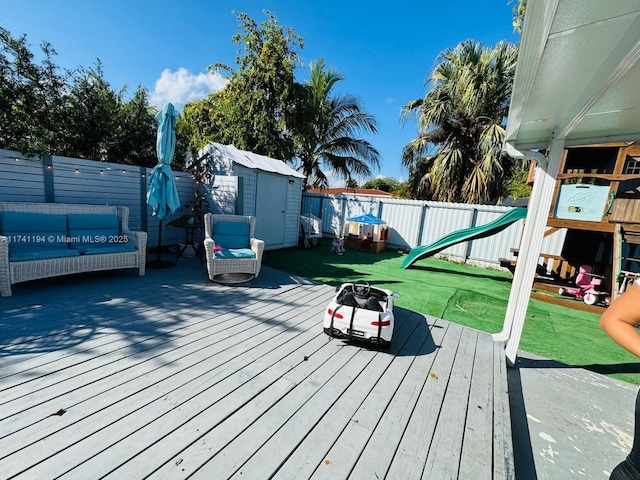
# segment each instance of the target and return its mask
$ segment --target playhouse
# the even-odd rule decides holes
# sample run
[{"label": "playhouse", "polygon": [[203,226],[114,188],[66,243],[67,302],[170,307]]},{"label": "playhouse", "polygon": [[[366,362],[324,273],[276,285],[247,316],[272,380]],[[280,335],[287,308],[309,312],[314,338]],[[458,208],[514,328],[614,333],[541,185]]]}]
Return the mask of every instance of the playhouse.
[{"label": "playhouse", "polygon": [[384,251],[386,247],[386,241],[388,233],[388,229],[385,222],[379,218],[371,214],[366,214],[358,216],[352,217],[346,219],[344,230],[345,248],[365,250],[370,252],[377,253]]}]

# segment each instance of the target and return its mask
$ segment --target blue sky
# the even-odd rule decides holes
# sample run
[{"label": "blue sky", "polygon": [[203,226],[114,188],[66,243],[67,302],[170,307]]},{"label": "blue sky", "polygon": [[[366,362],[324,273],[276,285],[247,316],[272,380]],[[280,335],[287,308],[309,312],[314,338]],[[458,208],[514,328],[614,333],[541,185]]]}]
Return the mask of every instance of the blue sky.
[{"label": "blue sky", "polygon": [[378,123],[378,134],[365,137],[382,153],[381,167],[374,175],[406,180],[408,174],[401,164],[401,152],[404,145],[416,136],[416,123],[399,124],[399,114],[402,104],[425,95],[425,78],[432,70],[440,52],[470,38],[491,47],[501,40],[517,42],[520,36],[512,29],[512,7],[507,0],[410,1],[348,0],[297,1],[203,0],[112,0],[104,2],[89,0],[0,0],[0,25],[16,36],[25,33],[34,53],[42,41],[50,42],[57,52],[55,63],[64,68],[89,67],[101,60],[106,79],[116,91],[127,85],[132,94],[139,84],[148,90],[156,105],[171,101],[179,108],[188,100],[202,97],[223,85],[224,80],[207,74],[207,66],[219,62],[234,65],[237,49],[230,39],[239,26],[234,12],[246,12],[259,23],[265,20],[263,9],[271,11],[282,25],[290,27],[305,40],[301,53],[304,68],[298,69],[297,78],[301,81],[308,78],[308,64],[312,60],[323,56],[327,65],[338,70],[346,78],[335,89],[359,97],[366,111],[374,115]]}]

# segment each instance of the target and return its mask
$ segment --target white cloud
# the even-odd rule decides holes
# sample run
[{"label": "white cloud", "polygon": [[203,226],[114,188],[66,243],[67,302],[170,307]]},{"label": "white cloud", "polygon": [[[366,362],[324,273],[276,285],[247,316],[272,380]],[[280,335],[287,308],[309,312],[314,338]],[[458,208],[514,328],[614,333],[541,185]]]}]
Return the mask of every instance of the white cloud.
[{"label": "white cloud", "polygon": [[150,96],[150,104],[160,107],[166,103],[171,101],[178,109],[187,102],[200,99],[223,88],[227,81],[227,78],[217,73],[203,73],[193,74],[181,66],[175,73],[166,68],[161,74],[160,78],[156,81],[154,90]]}]

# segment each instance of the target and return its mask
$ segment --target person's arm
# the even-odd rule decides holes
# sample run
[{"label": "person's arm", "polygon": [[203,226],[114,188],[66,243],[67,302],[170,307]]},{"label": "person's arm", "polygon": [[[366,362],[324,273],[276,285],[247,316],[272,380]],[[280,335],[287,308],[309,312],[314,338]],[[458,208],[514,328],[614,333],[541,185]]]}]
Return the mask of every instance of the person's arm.
[{"label": "person's arm", "polygon": [[634,328],[640,324],[640,286],[637,281],[632,283],[622,295],[617,298],[611,304],[603,314],[600,320],[600,324],[604,331],[618,344],[630,352],[640,357],[640,333]]}]

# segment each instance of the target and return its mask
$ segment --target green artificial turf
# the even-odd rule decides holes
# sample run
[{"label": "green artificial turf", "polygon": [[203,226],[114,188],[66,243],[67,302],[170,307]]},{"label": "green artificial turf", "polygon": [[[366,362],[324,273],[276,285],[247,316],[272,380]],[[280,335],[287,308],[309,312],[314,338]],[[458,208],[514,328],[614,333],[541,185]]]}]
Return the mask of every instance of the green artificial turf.
[{"label": "green artificial turf", "polygon": [[[511,285],[512,274],[500,271],[469,266],[437,259],[420,260],[409,269],[400,269],[406,255],[388,251],[377,254],[347,249],[342,256],[330,252],[330,241],[325,239],[318,246],[310,248],[294,248],[265,252],[264,265],[331,285],[362,279],[374,285],[399,292],[402,296],[394,302],[400,307],[417,311],[489,333],[501,332]],[[599,327],[599,315],[530,299],[519,349],[572,366],[585,367],[636,384],[640,384],[640,375],[626,372],[635,370],[632,366],[638,359],[613,343]]]}]

